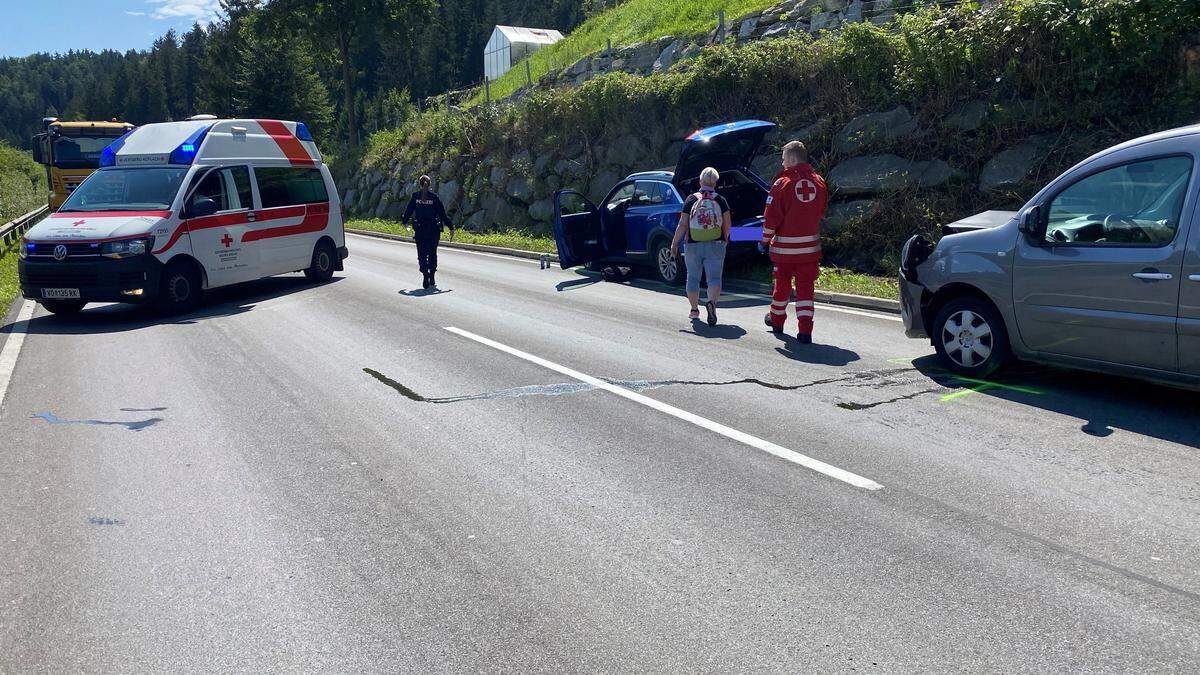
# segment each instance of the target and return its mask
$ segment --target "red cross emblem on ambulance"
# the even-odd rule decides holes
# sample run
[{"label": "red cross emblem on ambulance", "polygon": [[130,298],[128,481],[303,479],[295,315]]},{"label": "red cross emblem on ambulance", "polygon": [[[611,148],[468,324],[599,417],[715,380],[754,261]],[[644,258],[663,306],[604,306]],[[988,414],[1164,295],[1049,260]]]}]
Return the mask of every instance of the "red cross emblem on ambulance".
[{"label": "red cross emblem on ambulance", "polygon": [[222,236],[221,242],[225,248],[229,248],[234,240],[227,233]]},{"label": "red cross emblem on ambulance", "polygon": [[82,225],[86,223],[86,220],[82,219],[81,220],[77,220],[72,223],[73,227],[77,227]]},{"label": "red cross emblem on ambulance", "polygon": [[802,203],[808,203],[814,201],[817,195],[817,187],[815,183],[807,179],[799,179],[796,184],[795,191],[797,199]]}]

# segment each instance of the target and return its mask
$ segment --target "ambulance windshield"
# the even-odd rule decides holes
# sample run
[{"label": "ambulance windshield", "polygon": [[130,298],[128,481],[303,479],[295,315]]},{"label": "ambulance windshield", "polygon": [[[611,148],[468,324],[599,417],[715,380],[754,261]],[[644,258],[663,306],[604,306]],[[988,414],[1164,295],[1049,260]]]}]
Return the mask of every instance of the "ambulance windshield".
[{"label": "ambulance windshield", "polygon": [[120,168],[102,169],[94,173],[70,194],[60,210],[79,212],[157,210],[169,209],[187,172],[189,167],[154,167],[150,168]]}]

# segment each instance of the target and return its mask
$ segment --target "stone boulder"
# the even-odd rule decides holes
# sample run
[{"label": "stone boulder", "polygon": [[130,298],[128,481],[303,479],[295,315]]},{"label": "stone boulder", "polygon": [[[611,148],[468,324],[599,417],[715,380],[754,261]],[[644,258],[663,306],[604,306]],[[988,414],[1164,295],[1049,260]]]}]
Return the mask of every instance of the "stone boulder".
[{"label": "stone boulder", "polygon": [[622,176],[610,170],[603,170],[596,175],[589,184],[587,195],[589,199],[598,204],[608,193],[612,188],[622,177]]},{"label": "stone boulder", "polygon": [[553,218],[553,201],[550,199],[544,199],[535,202],[529,206],[528,211],[530,218],[535,221],[544,223],[551,222]]},{"label": "stone boulder", "polygon": [[673,42],[662,50],[652,67],[653,72],[661,72],[670,68],[677,61],[677,56],[681,50],[681,44],[678,42]]},{"label": "stone boulder", "polygon": [[917,131],[917,122],[908,109],[902,105],[890,111],[863,115],[855,118],[845,125],[837,135],[834,142],[835,149],[841,154],[854,154],[872,145],[899,140],[913,136]]},{"label": "stone boulder", "polygon": [[954,176],[954,170],[943,160],[921,161],[912,161],[893,155],[882,155],[849,159],[837,165],[829,175],[829,183],[832,189],[841,194],[850,195],[871,194],[894,191],[916,187],[927,188],[941,185]]},{"label": "stone boulder", "polygon": [[544,175],[553,159],[553,155],[548,153],[539,155],[534,161],[533,170],[535,175]]},{"label": "stone boulder", "polygon": [[497,189],[502,189],[506,182],[507,178],[507,172],[502,166],[494,166],[491,170],[489,177],[490,181],[490,185]]},{"label": "stone boulder", "polygon": [[960,104],[953,109],[940,121],[944,127],[963,131],[974,131],[982,126],[990,111],[990,106],[984,101],[976,100]]},{"label": "stone boulder", "polygon": [[488,223],[506,227],[510,226],[514,220],[513,215],[514,211],[510,203],[504,197],[492,194],[485,198],[483,202],[485,215]]},{"label": "stone boulder", "polygon": [[835,235],[848,224],[854,222],[870,218],[878,212],[878,202],[871,199],[858,199],[844,202],[838,202],[830,204],[821,225],[822,234],[829,236]]},{"label": "stone boulder", "polygon": [[1045,157],[1053,145],[1053,136],[1039,135],[1034,136],[1015,146],[1007,149],[995,156],[985,165],[980,177],[980,189],[986,191],[999,190],[1017,186],[1027,178],[1033,170]]},{"label": "stone boulder", "polygon": [[484,209],[479,209],[466,219],[466,227],[469,231],[480,232],[485,230],[489,224],[487,213]]},{"label": "stone boulder", "polygon": [[758,25],[758,16],[752,16],[745,19],[740,23],[737,34],[739,38],[744,39],[749,38],[754,35]]},{"label": "stone boulder", "polygon": [[515,176],[508,181],[505,193],[511,198],[523,203],[528,203],[532,193],[529,180],[522,176]]},{"label": "stone boulder", "polygon": [[610,146],[604,154],[607,163],[619,167],[631,167],[646,162],[646,150],[645,143],[630,134],[619,138]]},{"label": "stone boulder", "polygon": [[772,149],[771,151],[761,154],[752,161],[751,166],[755,173],[769,182],[782,170],[781,155]]},{"label": "stone boulder", "polygon": [[762,39],[768,39],[781,37],[785,37],[793,33],[803,32],[807,32],[809,28],[807,24],[802,21],[795,21],[793,22],[780,22],[773,25],[764,31],[761,36]]},{"label": "stone boulder", "polygon": [[452,180],[441,183],[438,187],[437,193],[444,206],[447,210],[455,208],[458,204],[461,191],[460,187],[457,181]]}]

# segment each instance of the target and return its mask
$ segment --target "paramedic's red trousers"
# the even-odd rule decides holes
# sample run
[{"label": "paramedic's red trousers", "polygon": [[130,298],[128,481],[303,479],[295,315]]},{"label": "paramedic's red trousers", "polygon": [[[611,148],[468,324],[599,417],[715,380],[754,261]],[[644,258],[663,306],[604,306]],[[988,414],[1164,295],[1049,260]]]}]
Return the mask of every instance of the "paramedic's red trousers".
[{"label": "paramedic's red trousers", "polygon": [[782,329],[786,322],[786,309],[794,286],[796,295],[796,311],[799,333],[811,334],[813,330],[814,308],[814,285],[819,275],[819,264],[815,262],[798,264],[779,264],[775,266],[773,299],[770,312],[772,323],[776,328]]}]

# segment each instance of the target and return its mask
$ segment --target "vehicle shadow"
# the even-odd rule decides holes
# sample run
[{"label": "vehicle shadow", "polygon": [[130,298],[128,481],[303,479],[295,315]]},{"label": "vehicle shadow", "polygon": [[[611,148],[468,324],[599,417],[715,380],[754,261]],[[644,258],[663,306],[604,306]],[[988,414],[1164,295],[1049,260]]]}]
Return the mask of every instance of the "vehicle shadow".
[{"label": "vehicle shadow", "polygon": [[1080,432],[1104,439],[1119,430],[1200,449],[1200,428],[1195,421],[1200,409],[1200,393],[1123,377],[1027,363],[1018,363],[1003,370],[987,380],[973,380],[961,378],[945,370],[934,355],[917,358],[912,363],[917,370],[937,384],[959,390],[963,394],[982,395],[1006,400],[1081,420]]},{"label": "vehicle shadow", "polygon": [[26,334],[71,335],[121,333],[159,325],[190,325],[211,318],[237,315],[252,310],[257,303],[308,289],[339,282],[343,277],[336,277],[323,284],[317,284],[299,275],[269,277],[208,291],[205,304],[195,311],[180,316],[161,316],[149,307],[141,305],[105,304],[86,308],[78,314],[71,316],[43,315],[24,322],[16,322],[4,328],[0,332],[12,332],[20,326]]},{"label": "vehicle shadow", "polygon": [[705,322],[699,319],[691,319],[692,330],[680,329],[680,333],[688,334],[711,339],[719,339],[734,340],[743,337],[747,334],[746,330],[740,326],[728,324],[719,324],[715,326],[710,326]]},{"label": "vehicle shadow", "polygon": [[777,352],[793,360],[809,364],[836,366],[840,367],[859,360],[860,356],[857,352],[833,345],[819,343],[801,344],[794,336],[772,333],[778,339],[784,342],[784,346],[775,348]]},{"label": "vehicle shadow", "polygon": [[424,297],[442,294],[452,292],[454,289],[442,289],[434,287],[435,288],[423,289],[401,289],[398,293],[403,296],[410,297]]}]

